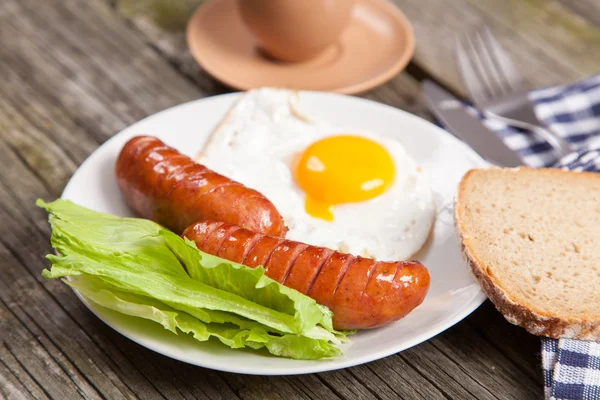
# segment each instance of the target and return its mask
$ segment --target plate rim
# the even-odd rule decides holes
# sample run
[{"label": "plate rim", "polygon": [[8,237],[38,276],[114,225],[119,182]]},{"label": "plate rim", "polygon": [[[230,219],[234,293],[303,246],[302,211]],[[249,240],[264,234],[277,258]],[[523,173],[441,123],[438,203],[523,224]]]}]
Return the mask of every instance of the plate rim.
[{"label": "plate rim", "polygon": [[[78,291],[72,288],[76,295],[90,311],[104,323],[130,340],[150,350],[181,362],[205,368],[226,372],[252,375],[275,376],[300,375],[338,370],[364,364],[402,352],[426,341],[449,329],[475,311],[488,298],[480,288],[476,295],[457,312],[442,325],[426,333],[414,335],[412,339],[400,345],[389,347],[365,356],[359,357],[352,361],[333,365],[324,360],[322,364],[313,364],[307,367],[302,367],[302,360],[296,360],[298,367],[286,367],[286,371],[280,372],[275,369],[257,370],[256,365],[248,366],[239,364],[234,367],[229,367],[208,362],[184,360],[170,353],[161,350],[159,346],[154,344],[147,340],[129,333],[125,329],[108,321],[100,315],[104,307],[88,302]],[[492,166],[466,144],[447,131],[427,120],[409,112],[392,106],[368,99],[336,93],[304,90],[299,90],[298,93],[349,100],[367,104],[383,109],[390,113],[398,113],[412,122],[425,126],[453,141],[471,155],[478,165],[472,168],[483,168]],[[204,102],[219,101],[230,98],[232,103],[245,92],[232,92],[193,100],[178,104],[149,115],[129,125],[112,136],[85,158],[72,175],[62,192],[60,197],[65,198],[73,188],[75,176],[81,169],[95,158],[101,156],[101,149],[120,139],[121,135],[141,123],[160,116],[179,108],[187,107]],[[136,318],[131,316],[124,316],[128,318]]]}]

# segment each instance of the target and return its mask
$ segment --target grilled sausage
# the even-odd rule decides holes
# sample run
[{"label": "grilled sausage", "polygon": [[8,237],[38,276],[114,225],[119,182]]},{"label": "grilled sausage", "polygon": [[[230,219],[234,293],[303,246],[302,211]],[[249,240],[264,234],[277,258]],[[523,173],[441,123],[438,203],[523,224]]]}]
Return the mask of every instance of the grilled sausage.
[{"label": "grilled sausage", "polygon": [[284,235],[287,230],[282,218],[272,203],[260,193],[228,178],[216,173],[166,145],[158,139],[150,136],[138,136],[128,141],[121,151],[116,163],[115,174],[121,191],[130,207],[142,217],[153,220],[174,231],[179,234],[189,225],[197,221],[207,219],[227,222],[244,228],[278,237]]},{"label": "grilled sausage", "polygon": [[220,222],[208,221],[201,221],[189,226],[182,235],[195,242],[201,251],[252,267],[264,266],[266,275],[283,284],[310,296],[318,302],[330,308],[334,314],[333,320],[335,329],[361,329],[378,327],[402,318],[422,302],[428,290],[430,278],[427,269],[418,261],[402,262],[384,262],[342,253],[329,249],[272,237]]}]

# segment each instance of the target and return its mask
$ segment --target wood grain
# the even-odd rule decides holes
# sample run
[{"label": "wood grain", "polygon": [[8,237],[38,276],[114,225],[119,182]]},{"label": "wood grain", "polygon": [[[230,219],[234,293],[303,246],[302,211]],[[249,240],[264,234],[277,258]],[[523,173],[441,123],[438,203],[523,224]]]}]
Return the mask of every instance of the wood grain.
[{"label": "wood grain", "polygon": [[600,27],[600,3],[594,0],[581,0],[577,1],[567,0],[559,0],[562,5],[567,8],[580,18],[585,20],[595,25],[597,28]]},{"label": "wood grain", "polygon": [[[239,375],[212,371],[171,360],[131,342],[102,323],[60,282],[42,280],[39,273],[47,266],[43,255],[50,251],[46,216],[33,205],[36,198],[52,199],[58,197],[72,173],[97,146],[134,121],[181,102],[229,91],[198,68],[187,51],[182,32],[164,32],[144,16],[124,17],[109,1],[5,0],[0,3],[0,131],[0,157],[5,167],[0,170],[0,369],[0,398],[182,399],[540,399],[542,388],[538,339],[507,323],[488,302],[459,324],[426,343],[384,359],[345,370],[301,376],[267,377]],[[417,55],[407,70],[388,83],[363,96],[430,118],[418,94],[420,78],[433,77],[457,93],[462,91],[452,58],[453,35],[481,23],[491,26],[514,57],[524,76],[533,84],[554,84],[596,72],[599,50],[597,18],[564,1],[511,0],[511,8],[502,0],[460,0],[450,3],[433,0],[395,0],[413,22],[417,36]]]},{"label": "wood grain", "polygon": [[593,23],[583,18],[559,1],[540,0],[457,0],[450,2],[439,0],[394,0],[413,23],[417,40],[416,52],[413,62],[417,64],[433,77],[464,94],[461,82],[454,62],[453,51],[455,39],[479,26],[487,26],[491,28],[498,39],[511,55],[516,66],[527,82],[533,86],[542,86],[566,83],[599,72],[600,50],[600,29]]}]

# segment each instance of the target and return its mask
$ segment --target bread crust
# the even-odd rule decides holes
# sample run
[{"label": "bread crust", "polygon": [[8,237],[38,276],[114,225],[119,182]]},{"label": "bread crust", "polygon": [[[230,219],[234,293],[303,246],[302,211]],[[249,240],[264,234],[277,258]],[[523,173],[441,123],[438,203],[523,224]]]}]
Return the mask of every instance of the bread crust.
[{"label": "bread crust", "polygon": [[[455,209],[454,216],[461,252],[468,265],[471,272],[487,296],[508,322],[523,327],[531,334],[555,338],[569,338],[585,340],[600,340],[600,321],[596,320],[577,318],[565,318],[549,315],[526,304],[522,304],[514,300],[488,270],[482,261],[473,253],[471,245],[471,238],[467,236],[461,215],[461,204],[466,188],[466,182],[479,170],[474,169],[467,172],[460,182],[455,201]],[[544,169],[545,173],[573,173],[566,171],[555,169]],[[533,169],[521,167],[509,169],[516,173],[520,171]],[[581,172],[600,179],[599,174]]]}]

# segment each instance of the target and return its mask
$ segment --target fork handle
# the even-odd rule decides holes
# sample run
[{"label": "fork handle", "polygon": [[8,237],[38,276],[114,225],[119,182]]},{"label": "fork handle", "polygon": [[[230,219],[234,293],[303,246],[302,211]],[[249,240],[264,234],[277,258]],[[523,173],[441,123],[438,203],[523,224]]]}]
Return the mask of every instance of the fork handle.
[{"label": "fork handle", "polygon": [[576,150],[568,141],[546,128],[541,126],[522,121],[504,117],[494,113],[486,112],[487,117],[499,120],[511,126],[529,130],[544,140],[562,157]]}]

